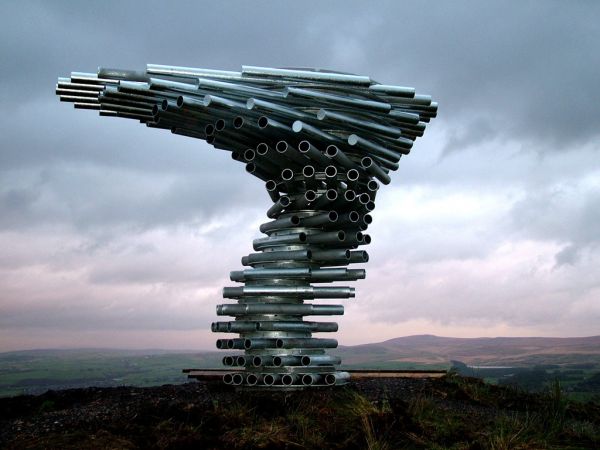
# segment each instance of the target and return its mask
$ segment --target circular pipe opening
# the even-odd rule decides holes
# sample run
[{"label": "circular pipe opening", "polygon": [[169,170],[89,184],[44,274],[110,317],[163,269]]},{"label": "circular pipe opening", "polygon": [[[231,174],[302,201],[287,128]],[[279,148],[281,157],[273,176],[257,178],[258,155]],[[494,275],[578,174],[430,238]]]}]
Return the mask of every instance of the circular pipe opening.
[{"label": "circular pipe opening", "polygon": [[246,166],[246,170],[248,173],[252,173],[256,170],[256,166],[255,163],[251,162],[249,162]]},{"label": "circular pipe opening", "polygon": [[228,339],[226,343],[227,348],[229,349],[233,349],[235,345],[235,341],[232,339]]},{"label": "circular pipe opening", "polygon": [[252,386],[256,385],[258,381],[258,377],[254,374],[248,374],[246,381],[248,385]]},{"label": "circular pipe opening", "polygon": [[251,339],[245,339],[244,342],[244,348],[247,349],[251,349],[252,347],[252,343]]},{"label": "circular pipe opening", "polygon": [[266,127],[267,126],[269,121],[267,117],[266,116],[262,116],[258,119],[257,123],[259,127],[260,128],[262,129]]},{"label": "circular pipe opening", "polygon": [[234,358],[231,356],[225,356],[223,359],[223,364],[227,366],[232,366],[234,363]]},{"label": "circular pipe opening", "polygon": [[331,158],[335,157],[338,153],[338,148],[334,145],[328,145],[325,152],[326,156],[327,156]]},{"label": "circular pipe opening", "polygon": [[359,231],[359,232],[356,233],[356,239],[358,242],[362,242],[364,238],[363,233]]},{"label": "circular pipe opening", "polygon": [[275,190],[277,187],[277,185],[275,181],[273,180],[268,180],[265,184],[266,189],[270,192],[275,191]]},{"label": "circular pipe opening", "polygon": [[379,184],[374,180],[369,180],[367,184],[367,188],[371,191],[377,191],[379,187]]},{"label": "circular pipe opening", "polygon": [[330,211],[328,214],[329,221],[332,222],[336,222],[338,219],[338,213],[335,211]]},{"label": "circular pipe opening", "polygon": [[236,359],[236,365],[239,366],[245,366],[246,364],[246,358],[243,356],[238,356]]},{"label": "circular pipe opening", "polygon": [[358,180],[359,176],[359,172],[355,169],[351,169],[346,172],[346,176],[349,181],[354,181]]},{"label": "circular pipe opening", "polygon": [[333,201],[337,199],[338,195],[337,191],[334,189],[328,189],[326,193],[326,197],[329,201]]},{"label": "circular pipe opening", "polygon": [[293,376],[289,374],[286,374],[282,376],[282,384],[285,385],[289,386],[289,385],[293,384]]},{"label": "circular pipe opening", "polygon": [[370,157],[366,156],[361,159],[361,166],[366,169],[367,169],[372,166],[373,162],[373,161]]},{"label": "circular pipe opening", "polygon": [[290,217],[290,221],[292,225],[299,225],[300,221],[300,220],[299,216],[294,215]]},{"label": "circular pipe opening", "polygon": [[223,376],[223,382],[226,384],[232,384],[233,375],[229,373],[228,373],[224,375]]},{"label": "circular pipe opening", "polygon": [[244,159],[248,161],[252,161],[256,156],[256,154],[254,150],[250,149],[246,149],[244,152]]},{"label": "circular pipe opening", "polygon": [[165,111],[168,109],[168,101],[165,99],[163,99],[161,103],[161,108],[164,112]]},{"label": "circular pipe opening", "polygon": [[298,145],[298,150],[303,153],[305,153],[309,150],[311,145],[309,141],[303,140]]},{"label": "circular pipe opening", "polygon": [[304,198],[309,202],[316,200],[317,195],[315,191],[311,190],[307,190],[304,195]]},{"label": "circular pipe opening", "polygon": [[368,211],[373,211],[375,208],[375,203],[372,201],[370,201],[366,203],[365,206]]},{"label": "circular pipe opening", "polygon": [[287,196],[281,196],[279,200],[281,206],[284,207],[284,208],[289,206],[291,202],[290,198]]},{"label": "circular pipe opening", "polygon": [[226,341],[222,339],[218,339],[216,342],[216,346],[218,349],[222,349],[226,348],[226,342],[223,341]]},{"label": "circular pipe opening", "polygon": [[309,165],[306,166],[305,165],[302,172],[304,176],[309,178],[314,176],[315,174],[315,170],[313,166]]},{"label": "circular pipe opening", "polygon": [[244,125],[244,121],[243,117],[239,116],[236,116],[233,120],[233,125],[235,129],[239,129]]},{"label": "circular pipe opening", "polygon": [[204,129],[206,135],[209,136],[213,135],[215,130],[215,126],[212,124],[207,124]]},{"label": "circular pipe opening", "polygon": [[337,234],[338,240],[340,241],[344,241],[345,239],[345,235],[346,235],[344,231],[342,230],[340,230]]},{"label": "circular pipe opening", "polygon": [[344,197],[346,201],[350,202],[354,200],[355,200],[356,196],[355,192],[352,190],[346,190],[344,194]]},{"label": "circular pipe opening", "polygon": [[373,220],[372,216],[370,214],[366,214],[363,218],[363,222],[366,224],[371,224]]},{"label": "circular pipe opening", "polygon": [[307,236],[305,232],[300,232],[298,236],[299,241],[303,243],[306,242],[307,238]]},{"label": "circular pipe opening", "polygon": [[274,356],[276,357],[273,357],[273,365],[277,367],[280,367],[282,364],[282,358],[278,356]]},{"label": "circular pipe opening", "polygon": [[276,342],[276,348],[283,348],[284,344],[284,341],[281,339],[277,339]]},{"label": "circular pipe opening", "polygon": [[337,174],[337,169],[335,166],[331,165],[330,165],[325,168],[325,175],[330,178],[332,178],[336,176]]},{"label": "circular pipe opening", "polygon": [[370,235],[366,234],[363,237],[364,243],[366,244],[370,244],[372,240]]},{"label": "circular pipe opening", "polygon": [[218,327],[216,323],[214,322],[212,323],[211,324],[211,331],[213,332],[217,332]]},{"label": "circular pipe opening", "polygon": [[281,176],[284,181],[290,181],[293,177],[294,173],[293,172],[290,168],[286,168],[282,170],[281,175]]},{"label": "circular pipe opening", "polygon": [[325,377],[325,383],[330,386],[335,384],[336,380],[336,378],[334,374],[327,374]]},{"label": "circular pipe opening", "polygon": [[274,376],[270,374],[265,374],[263,378],[263,382],[264,384],[269,386],[274,384],[275,380]]},{"label": "circular pipe opening", "polygon": [[215,123],[215,129],[218,131],[222,131],[225,127],[226,125],[225,120],[221,119],[218,119]]},{"label": "circular pipe opening", "polygon": [[258,367],[262,366],[263,362],[261,357],[259,356],[254,356],[252,362],[252,363],[254,367]]},{"label": "circular pipe opening", "polygon": [[308,259],[312,259],[312,252],[311,250],[307,250],[306,252],[307,256]]},{"label": "circular pipe opening", "polygon": [[263,142],[264,143],[259,143],[256,148],[256,152],[260,155],[262,156],[266,154],[267,153],[269,148],[267,144]]},{"label": "circular pipe opening", "polygon": [[364,205],[366,205],[371,199],[370,200],[370,195],[366,193],[362,193],[359,197],[359,202]]},{"label": "circular pipe opening", "polygon": [[348,216],[351,223],[352,221],[353,223],[358,221],[360,217],[360,214],[356,211],[351,211]]},{"label": "circular pipe opening", "polygon": [[301,360],[301,364],[304,366],[309,366],[311,364],[311,360],[310,356],[302,356]]},{"label": "circular pipe opening", "polygon": [[314,379],[313,375],[309,374],[304,374],[302,377],[302,381],[303,385],[308,386],[313,384],[314,380]]},{"label": "circular pipe opening", "polygon": [[177,106],[181,108],[182,107],[184,103],[184,99],[183,96],[178,96],[177,100],[176,101]]},{"label": "circular pipe opening", "polygon": [[151,112],[153,116],[154,116],[158,115],[159,111],[159,109],[158,105],[154,105],[152,108]]},{"label": "circular pipe opening", "polygon": [[350,259],[351,254],[350,250],[345,250],[344,255],[344,256],[346,259]]},{"label": "circular pipe opening", "polygon": [[277,142],[276,146],[276,150],[281,153],[287,151],[288,147],[288,146],[287,142],[282,140],[282,141]]},{"label": "circular pipe opening", "polygon": [[233,375],[232,380],[232,384],[235,385],[241,385],[243,382],[243,378],[242,374],[238,373],[237,373]]}]

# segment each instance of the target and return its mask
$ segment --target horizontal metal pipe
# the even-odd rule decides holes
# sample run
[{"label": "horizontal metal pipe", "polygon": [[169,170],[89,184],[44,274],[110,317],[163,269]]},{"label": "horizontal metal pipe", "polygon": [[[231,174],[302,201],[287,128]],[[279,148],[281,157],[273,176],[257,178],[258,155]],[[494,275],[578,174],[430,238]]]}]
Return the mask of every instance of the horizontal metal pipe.
[{"label": "horizontal metal pipe", "polygon": [[276,338],[276,344],[277,348],[283,348],[287,349],[294,348],[337,348],[339,342],[335,339],[307,338]]},{"label": "horizontal metal pipe", "polygon": [[336,244],[344,242],[346,238],[345,232],[341,230],[337,231],[334,231],[306,234],[306,242],[309,244]]},{"label": "horizontal metal pipe", "polygon": [[323,305],[301,304],[286,304],[264,303],[253,303],[251,304],[229,304],[217,305],[217,315],[225,315],[234,316],[258,314],[258,315],[267,314],[300,315],[300,316],[319,315],[343,315],[344,308],[343,305]]},{"label": "horizontal metal pipe", "polygon": [[369,258],[369,256],[367,252],[363,250],[359,250],[361,251],[354,251],[350,252],[349,262],[352,263],[364,263],[368,262]]},{"label": "horizontal metal pipe", "polygon": [[306,233],[302,232],[298,233],[294,233],[282,235],[273,235],[269,237],[264,238],[260,238],[253,240],[253,246],[254,250],[261,250],[266,248],[289,245],[298,245],[306,243]]},{"label": "horizontal metal pipe", "polygon": [[405,87],[389,85],[381,84],[373,84],[368,87],[370,91],[378,94],[381,93],[386,94],[392,96],[404,97],[411,98],[415,96],[415,89],[410,87]]},{"label": "horizontal metal pipe", "polygon": [[338,269],[322,269],[300,268],[256,268],[254,269],[246,269],[242,271],[232,271],[230,274],[230,280],[240,282],[269,279],[299,279],[317,282],[346,281],[353,281],[359,279],[364,279],[366,275],[365,269],[348,269],[344,268]]},{"label": "horizontal metal pipe", "polygon": [[312,255],[312,250],[292,250],[290,251],[272,251],[260,253],[252,253],[246,256],[242,257],[242,265],[246,266],[254,264],[259,264],[272,262],[289,261],[307,261],[311,259]]},{"label": "horizontal metal pipe", "polygon": [[355,85],[369,86],[373,83],[368,76],[362,76],[325,72],[304,70],[282,69],[251,66],[242,65],[242,75],[252,77],[256,76],[265,77],[296,79],[314,81],[340,83]]},{"label": "horizontal metal pipe", "polygon": [[340,113],[324,109],[320,109],[316,117],[321,121],[329,121],[360,129],[372,131],[394,138],[401,137],[402,132],[399,128],[383,125],[379,123],[355,118],[347,114]]},{"label": "horizontal metal pipe", "polygon": [[335,223],[338,219],[338,213],[335,211],[329,211],[329,212],[317,214],[315,215],[298,219],[298,224],[304,227],[318,227]]},{"label": "horizontal metal pipe", "polygon": [[350,374],[347,372],[336,372],[324,376],[325,384],[332,386],[330,385],[342,385],[347,383],[350,379]]},{"label": "horizontal metal pipe", "polygon": [[301,357],[301,364],[304,366],[309,366],[330,365],[336,365],[341,363],[341,358],[339,357],[328,355],[305,355]]},{"label": "horizontal metal pipe", "polygon": [[339,249],[329,249],[325,250],[312,250],[311,255],[311,259],[315,261],[350,260],[351,256],[351,252],[349,250]]},{"label": "horizontal metal pipe", "polygon": [[305,225],[305,221],[301,221],[300,217],[293,215],[288,217],[277,219],[270,222],[264,223],[260,225],[259,230],[263,233],[267,233],[271,231],[288,228],[297,227],[301,222]]},{"label": "horizontal metal pipe", "polygon": [[193,78],[202,77],[218,78],[221,79],[236,80],[241,79],[242,75],[241,72],[228,71],[208,69],[202,69],[186,67],[151,64],[147,64],[146,69],[147,74],[166,75],[180,77],[189,77]]},{"label": "horizontal metal pipe", "polygon": [[249,339],[244,339],[244,347],[246,350],[255,349],[276,348],[280,340],[273,338],[253,338]]},{"label": "horizontal metal pipe", "polygon": [[273,366],[279,367],[284,366],[301,366],[301,356],[289,355],[278,355],[273,357],[272,362]]},{"label": "horizontal metal pipe", "polygon": [[291,321],[265,321],[257,322],[259,331],[271,331],[294,332],[304,332],[308,331],[313,332],[336,332],[338,329],[338,324],[334,322],[325,322]]},{"label": "horizontal metal pipe", "polygon": [[386,113],[391,110],[391,105],[385,102],[361,99],[327,93],[320,91],[291,87],[287,87],[283,90],[286,97],[291,96],[317,100],[337,106],[344,105],[359,109],[369,110]]},{"label": "horizontal metal pipe", "polygon": [[351,287],[341,287],[337,286],[333,287],[294,286],[255,285],[250,286],[236,287],[223,287],[222,294],[224,298],[236,299],[248,297],[262,297],[266,296],[287,297],[307,299],[324,298],[355,298],[355,288]]}]

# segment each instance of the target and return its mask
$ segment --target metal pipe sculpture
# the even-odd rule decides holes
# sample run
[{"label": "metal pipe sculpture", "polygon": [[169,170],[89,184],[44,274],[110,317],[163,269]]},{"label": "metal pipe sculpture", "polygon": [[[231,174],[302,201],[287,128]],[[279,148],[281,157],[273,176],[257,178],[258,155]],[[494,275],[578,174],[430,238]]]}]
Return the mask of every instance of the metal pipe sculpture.
[{"label": "metal pipe sculpture", "polygon": [[229,151],[233,160],[243,163],[246,171],[263,181],[273,204],[267,211],[268,221],[259,227],[266,236],[252,241],[255,252],[243,257],[241,263],[248,268],[231,272],[230,279],[244,285],[223,288],[223,297],[237,302],[217,305],[217,315],[233,317],[232,321],[220,321],[212,323],[212,332],[239,333],[239,338],[217,339],[217,348],[244,352],[223,357],[223,364],[239,369],[224,376],[224,383],[239,386],[292,388],[296,387],[340,385],[349,381],[349,373],[335,370],[341,358],[327,355],[325,349],[338,347],[335,339],[312,338],[313,333],[330,333],[339,330],[336,322],[304,321],[305,316],[343,315],[343,305],[315,304],[314,299],[349,299],[356,295],[353,287],[319,285],[365,279],[365,269],[347,269],[347,265],[368,262],[368,252],[357,249],[372,242],[367,230],[380,184],[390,184],[390,172],[396,170],[401,157],[409,153],[416,138],[422,136],[427,124],[437,114],[437,104],[428,96],[416,95],[414,89],[377,83],[365,76],[310,69],[280,69],[246,66],[239,72],[156,65],[148,65],[144,72],[100,68],[96,74],[73,72],[69,78],[59,78],[56,91],[61,101],[72,102],[76,108],[98,110],[100,115],[133,119],[151,128],[167,129],[176,134],[204,140],[218,149]]}]

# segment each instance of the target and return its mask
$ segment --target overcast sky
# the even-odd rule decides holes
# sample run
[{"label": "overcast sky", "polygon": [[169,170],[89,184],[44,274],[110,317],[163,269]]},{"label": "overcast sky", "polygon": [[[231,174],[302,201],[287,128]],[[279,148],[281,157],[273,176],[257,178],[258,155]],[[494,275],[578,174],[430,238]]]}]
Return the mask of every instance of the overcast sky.
[{"label": "overcast sky", "polygon": [[57,347],[100,347],[212,349],[217,336],[209,332],[222,286],[231,285],[227,273],[241,268],[240,256],[249,253],[270,202],[262,182],[249,176],[225,154],[200,141],[146,128],[132,121],[97,116],[97,112],[76,110],[53,95],[57,77],[76,71],[94,72],[98,66],[144,69],[146,63],[238,70],[243,65],[317,67],[367,75],[382,83],[412,86],[440,103],[439,114],[377,198],[367,279],[356,283],[357,295],[339,320],[341,344],[373,342],[404,335],[429,334],[466,337],[489,336],[579,336],[600,334],[600,3],[596,1],[445,2],[251,1],[228,2],[10,1],[0,2],[0,223],[0,350]]}]

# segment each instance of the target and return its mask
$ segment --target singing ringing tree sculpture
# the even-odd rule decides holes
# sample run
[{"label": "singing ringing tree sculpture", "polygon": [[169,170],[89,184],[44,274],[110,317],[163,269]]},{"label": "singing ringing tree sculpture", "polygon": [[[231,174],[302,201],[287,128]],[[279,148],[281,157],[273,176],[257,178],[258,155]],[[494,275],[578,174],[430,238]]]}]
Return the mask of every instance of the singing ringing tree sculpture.
[{"label": "singing ringing tree sculpture", "polygon": [[401,156],[408,154],[416,138],[422,136],[426,125],[437,114],[437,105],[429,96],[415,95],[415,89],[376,83],[368,77],[320,70],[279,69],[244,66],[241,72],[149,65],[144,72],[100,68],[96,74],[73,72],[69,78],[59,78],[55,91],[62,101],[73,102],[75,108],[98,110],[100,115],[133,119],[151,128],[168,129],[172,133],[205,140],[216,148],[229,151],[233,160],[243,163],[247,172],[263,180],[273,204],[267,211],[268,221],[259,227],[264,236],[253,241],[254,252],[241,258],[244,270],[231,271],[231,280],[242,285],[223,288],[223,297],[236,302],[217,305],[217,315],[234,319],[212,323],[212,332],[235,333],[240,337],[217,339],[217,348],[239,351],[223,357],[223,364],[237,368],[223,377],[226,384],[262,387],[290,387],[346,384],[350,375],[335,369],[341,360],[326,353],[326,349],[338,347],[335,339],[313,337],[313,333],[330,333],[339,330],[336,322],[304,320],[312,316],[343,315],[344,306],[316,303],[316,299],[349,299],[355,296],[354,288],[330,284],[365,279],[365,270],[347,268],[352,264],[368,262],[368,254],[362,247],[372,241],[367,233],[379,186],[390,182],[389,173],[397,169]]}]

